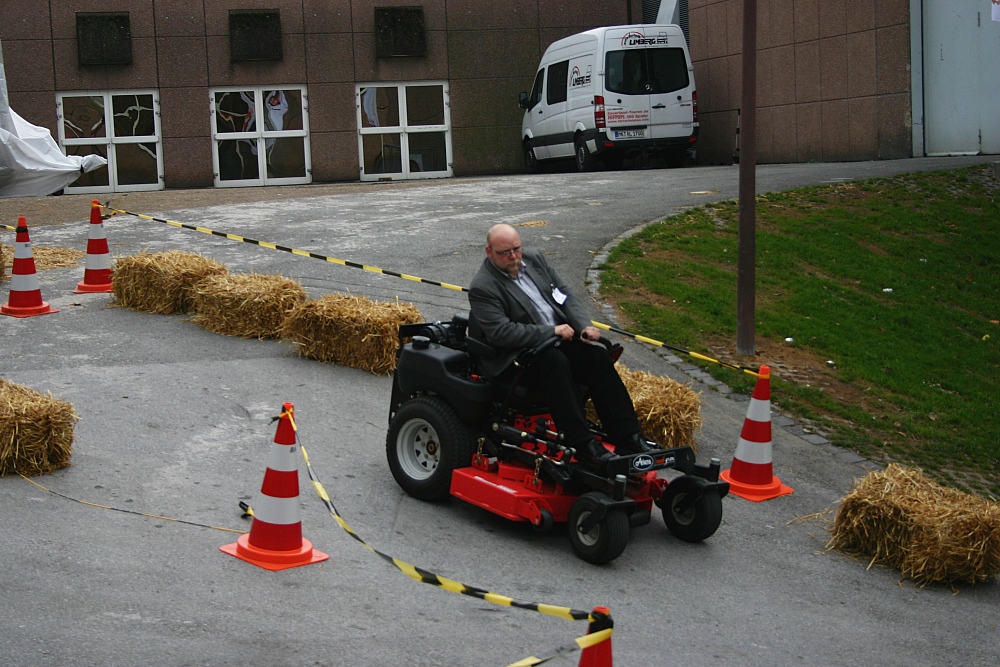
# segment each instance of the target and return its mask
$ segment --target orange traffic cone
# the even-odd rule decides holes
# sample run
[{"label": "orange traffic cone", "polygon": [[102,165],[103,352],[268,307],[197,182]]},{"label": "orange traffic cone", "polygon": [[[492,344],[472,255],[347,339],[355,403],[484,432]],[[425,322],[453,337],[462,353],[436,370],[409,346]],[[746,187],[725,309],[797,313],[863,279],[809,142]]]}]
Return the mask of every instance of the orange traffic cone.
[{"label": "orange traffic cone", "polygon": [[293,403],[285,402],[283,407],[262,486],[260,502],[255,509],[250,533],[240,536],[236,543],[221,546],[220,550],[262,568],[275,571],[323,561],[329,558],[327,554],[315,550],[310,542],[302,537],[299,502],[299,477]]},{"label": "orange traffic cone", "polygon": [[89,293],[112,292],[113,288],[111,281],[112,268],[109,248],[102,222],[100,203],[96,200],[92,200],[84,280],[78,283],[74,293]]},{"label": "orange traffic cone", "polygon": [[[578,667],[613,667],[612,645],[610,636],[605,640],[583,649]],[[591,635],[603,630],[612,630],[614,624],[607,607],[599,606],[593,608],[587,634]]]},{"label": "orange traffic cone", "polygon": [[781,480],[773,475],[770,405],[770,368],[764,364],[760,369],[731,468],[722,472],[719,476],[730,484],[730,491],[734,494],[752,501],[762,501],[793,493],[793,489],[782,484]]},{"label": "orange traffic cone", "polygon": [[8,303],[0,307],[0,314],[21,318],[60,312],[42,299],[25,216],[19,216],[16,231],[13,262]]}]

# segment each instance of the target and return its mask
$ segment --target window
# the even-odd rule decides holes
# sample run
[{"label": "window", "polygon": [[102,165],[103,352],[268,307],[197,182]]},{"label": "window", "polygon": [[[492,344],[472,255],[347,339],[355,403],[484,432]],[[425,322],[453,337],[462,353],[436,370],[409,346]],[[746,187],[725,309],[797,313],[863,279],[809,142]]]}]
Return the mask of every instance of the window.
[{"label": "window", "polygon": [[259,61],[281,61],[283,57],[281,20],[279,10],[229,10],[230,49],[230,62]]},{"label": "window", "polygon": [[78,58],[80,65],[127,65],[132,63],[132,54],[130,30],[130,18],[128,12],[79,12],[76,14]]},{"label": "window", "polygon": [[537,74],[528,100],[528,109],[532,108],[540,102],[542,94],[542,89],[544,78],[544,69],[540,69]]},{"label": "window", "polygon": [[356,87],[357,122],[359,129],[359,145],[361,180],[385,180],[447,177],[452,175],[452,151],[450,131],[449,90],[445,82],[423,82],[361,85]]},{"label": "window", "polygon": [[552,65],[548,69],[548,82],[546,94],[546,102],[550,105],[567,101],[568,61],[563,61]]},{"label": "window", "polygon": [[288,87],[281,89],[246,87],[213,89],[210,94],[215,186],[230,187],[284,184],[303,184],[311,182],[311,162],[308,131],[308,113],[307,96],[304,87]]},{"label": "window", "polygon": [[608,91],[630,95],[667,93],[686,88],[689,84],[687,64],[683,50],[679,48],[651,48],[614,51],[607,52],[605,86]]},{"label": "window", "polygon": [[374,7],[374,14],[376,49],[376,57],[381,58],[411,56],[424,56],[427,50],[423,7]]},{"label": "window", "polygon": [[57,110],[59,143],[67,155],[97,154],[107,158],[108,166],[83,175],[64,190],[68,193],[89,193],[155,190],[164,188],[158,92],[150,90],[130,91],[65,93],[57,94]]}]

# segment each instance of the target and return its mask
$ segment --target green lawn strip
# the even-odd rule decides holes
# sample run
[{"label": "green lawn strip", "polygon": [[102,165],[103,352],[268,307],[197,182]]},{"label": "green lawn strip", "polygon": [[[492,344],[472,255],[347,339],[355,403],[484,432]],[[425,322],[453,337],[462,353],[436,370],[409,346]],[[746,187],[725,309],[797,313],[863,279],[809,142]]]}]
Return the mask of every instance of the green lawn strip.
[{"label": "green lawn strip", "polygon": [[[774,403],[794,415],[815,421],[834,442],[874,458],[915,464],[949,482],[967,484],[1000,497],[1000,346],[1000,292],[1000,273],[995,269],[1000,243],[1000,215],[995,186],[989,191],[985,166],[967,169],[840,184],[759,196],[757,205],[756,332],[758,339],[799,347],[832,362],[831,376],[864,391],[863,398],[843,405],[817,387],[795,386],[774,375]],[[620,243],[610,255],[602,277],[602,296],[620,306],[636,333],[704,352],[711,338],[736,336],[737,202],[723,202],[694,209],[651,225]],[[737,391],[749,392],[753,378],[710,364],[706,368]],[[972,472],[987,478],[982,484],[951,478],[949,470]]]}]

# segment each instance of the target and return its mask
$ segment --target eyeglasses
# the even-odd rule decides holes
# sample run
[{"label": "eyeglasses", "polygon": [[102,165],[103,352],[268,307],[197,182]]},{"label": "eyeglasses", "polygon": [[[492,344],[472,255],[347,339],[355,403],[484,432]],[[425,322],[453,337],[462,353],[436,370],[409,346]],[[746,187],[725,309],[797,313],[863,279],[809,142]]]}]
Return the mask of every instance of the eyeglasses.
[{"label": "eyeglasses", "polygon": [[499,251],[491,247],[491,249],[494,254],[504,258],[511,257],[518,254],[521,254],[522,250],[522,246],[517,246],[506,250]]}]

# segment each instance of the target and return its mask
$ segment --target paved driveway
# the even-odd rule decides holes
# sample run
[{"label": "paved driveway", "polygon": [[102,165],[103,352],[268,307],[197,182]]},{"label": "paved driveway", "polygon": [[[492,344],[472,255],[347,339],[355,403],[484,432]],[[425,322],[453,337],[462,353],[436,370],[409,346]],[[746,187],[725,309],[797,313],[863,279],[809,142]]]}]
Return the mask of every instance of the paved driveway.
[{"label": "paved driveway", "polygon": [[[635,531],[623,556],[600,568],[576,559],[559,530],[544,537],[457,501],[430,505],[404,496],[387,472],[384,445],[390,378],[296,358],[285,344],[212,335],[187,320],[110,308],[108,295],[72,295],[82,267],[40,273],[44,298],[62,312],[23,320],[0,318],[0,376],[64,398],[80,413],[71,467],[35,481],[76,499],[212,525],[247,529],[236,504],[259,490],[281,402],[295,402],[300,439],[343,517],[372,546],[426,569],[516,598],[584,609],[606,604],[613,611],[615,665],[995,665],[1000,654],[1000,586],[916,589],[891,572],[823,551],[824,532],[818,523],[795,521],[835,503],[864,471],[855,457],[774,429],[775,471],[796,493],[760,505],[728,496],[719,533],[699,546],[672,539],[658,519]],[[331,559],[322,564],[271,574],[218,552],[234,534],[86,506],[46,493],[19,477],[0,478],[0,663],[11,666],[118,665],[505,665],[582,635],[586,626],[455,595],[410,580],[358,545],[339,528],[303,482],[301,499],[304,534]],[[736,196],[736,167],[676,170],[472,178],[403,189],[364,187],[345,194],[147,213],[445,282],[466,285],[482,257],[483,233],[493,222],[546,222],[521,228],[525,243],[545,247],[554,265],[582,290],[595,256],[621,233],[686,205]],[[315,294],[336,291],[412,301],[431,320],[467,309],[461,294],[119,215],[104,223],[114,256],[182,247],[222,260],[234,271],[280,272],[300,280]],[[971,163],[958,158],[891,162],[766,166],[758,169],[759,190]],[[706,424],[699,437],[699,456],[731,459],[747,405],[699,385]],[[32,244],[86,248],[83,223],[34,229]],[[647,348],[627,341],[626,364],[690,381],[682,371]],[[608,320],[596,303],[594,319]],[[551,664],[576,664],[575,656]]]}]

